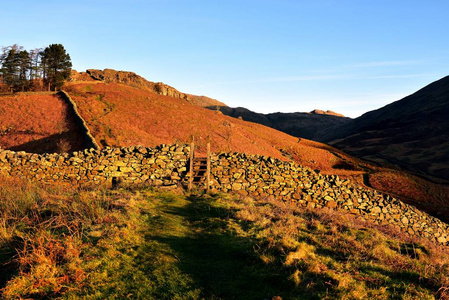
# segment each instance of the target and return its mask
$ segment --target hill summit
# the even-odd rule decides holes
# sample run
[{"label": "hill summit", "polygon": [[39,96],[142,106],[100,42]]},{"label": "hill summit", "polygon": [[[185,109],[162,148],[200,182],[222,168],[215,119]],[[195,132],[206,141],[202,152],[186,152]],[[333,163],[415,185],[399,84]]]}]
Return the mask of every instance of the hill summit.
[{"label": "hill summit", "polygon": [[309,113],[312,113],[310,114],[324,115],[328,115],[342,117],[346,117],[342,114],[340,114],[330,110],[322,111],[324,110],[315,109]]},{"label": "hill summit", "polygon": [[84,72],[73,71],[71,77],[72,81],[101,81],[105,83],[118,83],[127,85],[152,91],[160,95],[182,99],[192,104],[205,107],[208,106],[226,106],[225,104],[217,100],[204,96],[200,96],[184,93],[179,91],[173,87],[161,82],[151,82],[133,72],[125,71],[119,71],[112,69],[106,69],[102,70],[94,69],[89,69]]}]

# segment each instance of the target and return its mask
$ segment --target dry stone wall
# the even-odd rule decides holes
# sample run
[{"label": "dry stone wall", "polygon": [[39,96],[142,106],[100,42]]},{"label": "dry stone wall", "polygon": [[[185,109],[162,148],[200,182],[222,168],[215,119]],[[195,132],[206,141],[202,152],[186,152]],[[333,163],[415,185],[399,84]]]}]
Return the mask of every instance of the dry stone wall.
[{"label": "dry stone wall", "polygon": [[[337,176],[323,175],[292,162],[288,162],[268,157],[235,153],[221,153],[211,156],[211,190],[217,192],[230,192],[257,197],[273,197],[287,201],[292,201],[301,207],[318,208],[328,208],[346,211],[381,224],[390,224],[410,234],[427,238],[443,245],[449,245],[449,225],[423,212],[392,197],[358,185],[348,180],[342,180]],[[162,145],[155,148],[135,147],[121,148],[89,149],[69,154],[46,154],[42,155],[0,150],[0,174],[25,178],[46,183],[65,182],[76,185],[136,185],[141,184],[172,188],[188,185],[188,174],[187,170],[190,147],[182,145]]]},{"label": "dry stone wall", "polygon": [[380,224],[390,224],[412,235],[416,235],[430,239],[440,244],[449,245],[449,225],[423,212],[392,197],[358,185],[348,180],[342,180],[336,175],[323,175],[308,168],[300,166],[292,162],[288,162],[268,157],[249,155],[238,153],[221,153],[212,158],[212,188],[216,191],[229,192],[233,191],[243,195],[249,195],[257,197],[272,197],[296,202],[299,206],[313,208],[327,208],[347,211]]},{"label": "dry stone wall", "polygon": [[72,100],[70,96],[64,91],[59,91],[58,94],[69,106],[70,110],[71,109],[77,123],[81,128],[83,136],[84,136],[84,142],[85,148],[89,148],[100,149],[100,148],[94,137],[92,135],[85,121],[81,116],[78,111],[76,103]]},{"label": "dry stone wall", "polygon": [[138,184],[145,184],[159,186],[174,187],[178,185],[181,179],[181,174],[186,171],[186,163],[189,156],[189,148],[175,145],[171,146],[162,145],[155,148],[136,147],[120,148],[107,148],[99,150],[93,148],[69,154],[47,154],[41,155],[22,152],[0,151],[0,174],[28,178],[32,180],[46,183],[65,182],[80,186],[103,185],[111,186],[117,184],[133,185]]}]

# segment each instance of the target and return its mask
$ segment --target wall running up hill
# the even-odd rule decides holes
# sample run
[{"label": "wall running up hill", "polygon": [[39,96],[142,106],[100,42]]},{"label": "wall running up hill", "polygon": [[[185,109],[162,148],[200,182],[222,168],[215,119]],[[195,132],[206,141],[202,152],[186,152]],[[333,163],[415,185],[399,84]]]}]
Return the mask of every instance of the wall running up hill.
[{"label": "wall running up hill", "polygon": [[[342,180],[337,176],[322,175],[308,168],[302,167],[292,162],[287,162],[268,157],[235,153],[219,153],[212,156],[212,168],[211,185],[212,191],[231,192],[258,197],[273,197],[287,201],[292,201],[300,206],[312,208],[327,208],[347,211],[380,224],[390,224],[412,235],[424,237],[443,245],[449,245],[449,225],[415,208],[389,196],[357,185],[347,180]],[[0,175],[22,177],[36,181],[51,184],[62,182],[83,186],[90,185],[137,185],[142,184],[168,188],[184,187],[188,181],[187,170],[190,147],[181,145],[162,145],[155,148],[135,147],[121,148],[89,149],[69,154],[47,154],[41,155],[0,150]]]},{"label": "wall running up hill", "polygon": [[94,137],[92,135],[85,121],[79,113],[76,104],[71,98],[65,91],[60,91],[56,94],[62,99],[66,102],[73,114],[75,120],[78,125],[81,129],[81,134],[83,135],[85,148],[91,148],[98,149],[100,148]]}]

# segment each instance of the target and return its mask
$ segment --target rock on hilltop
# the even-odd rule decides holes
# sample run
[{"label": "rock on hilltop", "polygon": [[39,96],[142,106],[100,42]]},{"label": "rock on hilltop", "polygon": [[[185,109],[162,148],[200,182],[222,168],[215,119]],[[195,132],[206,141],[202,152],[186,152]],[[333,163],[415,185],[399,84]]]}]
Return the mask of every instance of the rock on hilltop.
[{"label": "rock on hilltop", "polygon": [[149,90],[161,95],[182,99],[192,104],[205,107],[208,106],[226,106],[225,104],[217,100],[204,96],[199,96],[183,93],[172,87],[161,82],[151,82],[133,72],[123,71],[119,71],[111,69],[98,70],[96,69],[89,69],[85,72],[72,72],[72,81],[77,81],[96,80],[108,83],[118,83]]},{"label": "rock on hilltop", "polygon": [[340,114],[330,110],[322,111],[324,110],[315,109],[309,113],[312,113],[310,114],[324,115],[328,115],[342,117],[346,117],[342,114]]}]

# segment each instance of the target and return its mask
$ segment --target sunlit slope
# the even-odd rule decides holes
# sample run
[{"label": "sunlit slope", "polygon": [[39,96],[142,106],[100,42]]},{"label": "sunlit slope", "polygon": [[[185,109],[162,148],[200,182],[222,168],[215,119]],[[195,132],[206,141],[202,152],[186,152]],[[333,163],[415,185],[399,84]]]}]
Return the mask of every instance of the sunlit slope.
[{"label": "sunlit slope", "polygon": [[[200,151],[204,151],[206,137],[210,135],[212,152],[231,151],[270,156],[287,160],[291,159],[302,165],[329,174],[334,174],[354,180],[363,185],[387,192],[405,201],[442,218],[440,212],[449,210],[443,209],[442,203],[446,203],[448,189],[444,187],[430,183],[419,178],[409,176],[402,172],[395,172],[399,183],[396,187],[391,185],[389,170],[352,157],[328,145],[304,139],[299,139],[265,126],[226,116],[216,111],[208,110],[173,97],[163,96],[147,90],[120,84],[95,82],[71,83],[66,89],[78,106],[80,112],[98,143],[104,146],[124,146],[141,145],[150,147],[164,143],[169,144],[177,142],[184,143],[189,142],[191,134],[195,136]],[[422,186],[432,186],[424,191]]]},{"label": "sunlit slope", "polygon": [[189,142],[191,134],[195,136],[201,152],[204,148],[205,138],[210,135],[212,151],[233,151],[270,156],[280,158],[294,156],[300,159],[303,164],[325,171],[332,171],[334,165],[338,164],[341,159],[328,151],[332,148],[322,144],[306,140],[300,141],[296,138],[265,126],[229,117],[217,112],[193,105],[179,99],[160,95],[144,90],[120,84],[103,84],[74,83],[67,87],[67,91],[78,106],[80,113],[86,121],[98,143],[104,146],[126,146],[135,145],[154,146],[162,143]]},{"label": "sunlit slope", "polygon": [[[352,157],[330,146],[305,139],[299,139],[265,126],[229,117],[218,112],[209,110],[176,98],[160,95],[154,92],[121,84],[93,81],[70,83],[66,88],[73,100],[77,103],[78,109],[98,143],[104,146],[124,146],[141,145],[150,147],[164,143],[187,143],[194,134],[200,152],[204,152],[206,136],[210,136],[213,152],[231,151],[270,156],[287,160],[293,160],[300,164],[327,174],[334,174],[357,181],[361,184],[391,194],[432,214],[445,220],[449,193],[448,189],[402,172],[382,168]],[[0,109],[1,148],[38,153],[78,150],[82,148],[82,139],[71,114],[63,101],[52,94],[32,94],[0,97],[2,103]]]}]

